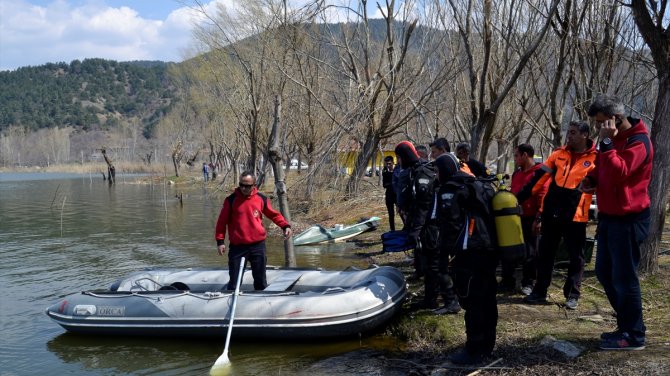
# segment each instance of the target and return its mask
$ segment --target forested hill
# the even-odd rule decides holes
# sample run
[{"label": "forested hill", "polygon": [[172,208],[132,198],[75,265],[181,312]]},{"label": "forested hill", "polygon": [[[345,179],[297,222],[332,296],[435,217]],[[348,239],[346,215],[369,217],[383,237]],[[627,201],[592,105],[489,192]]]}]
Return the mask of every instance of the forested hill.
[{"label": "forested hill", "polygon": [[86,59],[82,61],[75,60],[70,63],[51,63],[40,66],[20,68],[14,71],[0,71],[0,132],[13,125],[22,126],[34,131],[41,128],[71,126],[85,130],[114,128],[119,122],[134,119],[141,122],[146,133],[150,133],[152,127],[163,114],[167,112],[176,95],[174,87],[170,82],[168,74],[168,63],[153,61],[119,62],[101,59]]}]

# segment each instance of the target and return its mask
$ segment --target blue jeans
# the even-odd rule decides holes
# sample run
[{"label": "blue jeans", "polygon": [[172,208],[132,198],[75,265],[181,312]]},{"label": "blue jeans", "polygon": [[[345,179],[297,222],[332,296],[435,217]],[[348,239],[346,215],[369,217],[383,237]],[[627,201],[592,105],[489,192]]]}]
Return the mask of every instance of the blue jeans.
[{"label": "blue jeans", "polygon": [[598,279],[604,288],[610,303],[616,312],[618,329],[627,333],[635,340],[644,341],[646,328],[643,322],[641,292],[637,271],[640,258],[640,244],[647,238],[650,224],[650,211],[647,209],[641,213],[624,216],[611,216],[601,213],[598,219],[597,250],[595,270]]},{"label": "blue jeans", "polygon": [[253,277],[255,290],[262,290],[267,287],[266,272],[266,264],[267,262],[265,241],[247,245],[230,245],[228,254],[229,268],[229,279],[228,290],[235,290],[240,266],[240,259],[244,256],[246,260],[250,263]]}]

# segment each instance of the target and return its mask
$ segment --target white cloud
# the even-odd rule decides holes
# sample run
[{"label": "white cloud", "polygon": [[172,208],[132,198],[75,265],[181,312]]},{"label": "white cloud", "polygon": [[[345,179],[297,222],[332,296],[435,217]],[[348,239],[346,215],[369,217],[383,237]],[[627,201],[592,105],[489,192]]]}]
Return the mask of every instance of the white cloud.
[{"label": "white cloud", "polygon": [[[175,9],[164,20],[148,19],[143,17],[135,10],[128,6],[111,7],[103,1],[93,0],[74,7],[66,0],[55,0],[46,6],[33,5],[23,0],[0,1],[0,69],[6,70],[29,65],[39,65],[51,62],[69,62],[75,59],[102,58],[120,61],[145,60],[180,61],[184,59],[184,51],[191,50],[194,43],[192,33],[193,24],[198,18],[198,13],[187,7]],[[214,2],[224,2],[218,0],[206,4],[208,11],[215,8]]]}]

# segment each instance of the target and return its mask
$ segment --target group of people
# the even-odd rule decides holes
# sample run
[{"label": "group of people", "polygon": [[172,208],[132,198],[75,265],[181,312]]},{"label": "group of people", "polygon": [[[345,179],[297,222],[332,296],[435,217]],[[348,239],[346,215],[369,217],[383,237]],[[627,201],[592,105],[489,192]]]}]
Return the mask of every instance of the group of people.
[{"label": "group of people", "polygon": [[210,174],[211,176],[211,180],[215,180],[217,176],[217,167],[214,163],[210,162],[210,163],[203,162],[202,169],[204,181],[206,182],[210,180]]},{"label": "group of people", "polygon": [[[391,230],[395,230],[395,209],[405,223],[403,229],[415,243],[415,275],[424,278],[425,298],[418,306],[434,309],[436,313],[455,313],[464,307],[467,338],[466,347],[452,356],[452,360],[459,363],[478,362],[493,351],[497,319],[496,292],[517,290],[516,270],[521,262],[521,290],[526,304],[546,304],[557,252],[561,241],[568,252],[569,266],[563,288],[566,309],[578,309],[585,261],[584,250],[592,194],[597,193],[599,218],[597,236],[596,274],[616,314],[617,326],[615,331],[601,334],[599,347],[604,350],[637,350],[645,347],[645,328],[642,317],[641,294],[637,271],[640,255],[640,244],[646,239],[650,220],[648,186],[651,176],[653,151],[646,126],[642,120],[625,116],[625,105],[616,97],[602,94],[593,101],[587,113],[595,125],[598,143],[591,139],[591,128],[586,121],[573,121],[568,124],[565,147],[556,148],[543,163],[535,162],[535,149],[529,144],[516,145],[514,152],[515,169],[510,188],[517,198],[521,208],[521,220],[526,252],[523,260],[501,258],[490,246],[473,236],[476,190],[466,188],[473,180],[490,175],[485,166],[469,157],[469,144],[458,144],[455,155],[451,154],[447,140],[440,138],[429,144],[431,151],[427,156],[424,148],[403,140],[395,149],[398,164],[394,166],[392,157],[386,157],[383,178]],[[408,188],[402,182],[403,174],[415,176]],[[501,263],[501,282],[496,279],[496,268]],[[441,294],[444,305],[440,309],[437,302]],[[411,195],[402,195],[409,188]],[[433,175],[425,171],[432,169]]]},{"label": "group of people", "polygon": [[[595,271],[616,314],[617,329],[601,335],[600,348],[606,350],[637,350],[645,347],[645,333],[637,268],[640,258],[640,245],[647,236],[650,220],[650,201],[647,190],[651,175],[653,151],[646,126],[642,120],[626,116],[623,102],[615,96],[603,95],[595,99],[588,111],[598,134],[598,144],[590,138],[591,128],[586,122],[576,121],[568,125],[566,145],[557,149],[542,164],[534,161],[534,148],[528,144],[517,145],[513,154],[517,169],[512,177],[511,189],[521,205],[521,219],[526,252],[522,267],[521,291],[526,295],[524,302],[529,304],[546,303],[558,245],[562,239],[568,251],[570,263],[563,291],[566,309],[577,309],[584,266],[584,247],[590,202],[593,194],[597,194],[598,211],[597,250]],[[425,147],[416,147],[408,141],[400,142],[395,148],[397,166],[391,157],[386,158],[382,177],[391,230],[395,230],[395,209],[400,213],[404,229],[415,246],[415,277],[424,278],[425,295],[420,307],[434,309],[437,314],[457,313],[464,308],[467,340],[464,348],[451,355],[452,362],[466,364],[480,362],[494,350],[498,317],[496,295],[499,289],[516,289],[515,262],[506,259],[502,264],[502,280],[497,282],[496,269],[501,260],[496,250],[492,208],[481,200],[493,186],[480,179],[491,174],[482,163],[469,157],[469,144],[458,144],[454,156],[446,139],[438,138]],[[263,214],[282,229],[286,238],[291,237],[291,227],[282,215],[273,209],[266,197],[259,193],[253,172],[241,173],[238,189],[225,200],[217,221],[215,237],[218,253],[223,256],[226,252],[225,237],[228,232],[229,289],[234,289],[242,256],[251,263],[255,289],[262,290],[267,286],[265,275],[266,256],[265,245],[266,231],[262,223]],[[437,305],[441,295],[443,306]]]}]

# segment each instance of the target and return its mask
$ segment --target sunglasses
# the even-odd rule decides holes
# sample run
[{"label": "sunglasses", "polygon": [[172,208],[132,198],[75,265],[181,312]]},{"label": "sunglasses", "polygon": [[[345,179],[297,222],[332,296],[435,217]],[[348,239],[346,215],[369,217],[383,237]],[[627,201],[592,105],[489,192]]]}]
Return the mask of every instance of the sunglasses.
[{"label": "sunglasses", "polygon": [[256,184],[244,184],[240,183],[239,186],[241,188],[251,189]]}]

